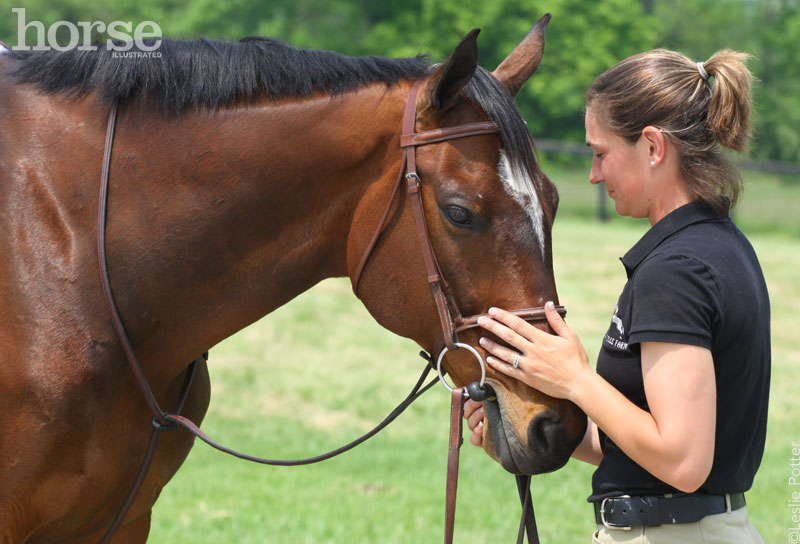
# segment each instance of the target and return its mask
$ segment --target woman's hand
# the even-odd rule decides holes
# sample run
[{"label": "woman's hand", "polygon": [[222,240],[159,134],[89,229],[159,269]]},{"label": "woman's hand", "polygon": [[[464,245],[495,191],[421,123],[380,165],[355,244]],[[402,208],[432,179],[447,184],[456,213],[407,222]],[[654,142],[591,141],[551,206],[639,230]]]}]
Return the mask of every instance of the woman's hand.
[{"label": "woman's hand", "polygon": [[483,433],[484,427],[483,423],[484,417],[483,403],[467,399],[464,405],[464,416],[467,421],[468,426],[472,432],[469,440],[471,444],[479,447],[483,447]]},{"label": "woman's hand", "polygon": [[493,308],[489,310],[490,317],[481,317],[478,321],[479,325],[507,343],[511,348],[503,346],[486,338],[481,338],[480,345],[492,355],[485,360],[493,369],[517,379],[538,390],[552,397],[570,399],[576,383],[588,372],[593,372],[584,349],[577,336],[567,325],[556,311],[552,302],[548,302],[545,306],[546,318],[557,336],[542,331],[520,318],[501,309]]}]

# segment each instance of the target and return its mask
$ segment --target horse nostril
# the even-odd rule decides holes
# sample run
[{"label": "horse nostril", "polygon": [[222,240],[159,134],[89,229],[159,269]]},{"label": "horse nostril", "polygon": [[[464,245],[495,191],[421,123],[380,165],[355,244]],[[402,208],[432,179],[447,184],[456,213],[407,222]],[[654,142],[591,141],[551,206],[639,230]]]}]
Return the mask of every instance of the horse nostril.
[{"label": "horse nostril", "polygon": [[529,428],[529,444],[532,449],[540,450],[549,454],[558,454],[566,442],[566,430],[558,414],[553,409],[547,409],[533,418]]}]

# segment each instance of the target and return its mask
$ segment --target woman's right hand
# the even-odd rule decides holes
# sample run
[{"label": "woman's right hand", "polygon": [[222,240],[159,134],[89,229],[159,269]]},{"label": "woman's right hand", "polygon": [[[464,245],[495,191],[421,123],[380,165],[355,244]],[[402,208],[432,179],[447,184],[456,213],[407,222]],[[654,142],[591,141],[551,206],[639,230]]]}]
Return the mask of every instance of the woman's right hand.
[{"label": "woman's right hand", "polygon": [[479,447],[483,447],[483,436],[484,426],[483,422],[484,418],[484,412],[482,403],[467,399],[464,405],[464,416],[472,433],[469,439],[470,443]]}]

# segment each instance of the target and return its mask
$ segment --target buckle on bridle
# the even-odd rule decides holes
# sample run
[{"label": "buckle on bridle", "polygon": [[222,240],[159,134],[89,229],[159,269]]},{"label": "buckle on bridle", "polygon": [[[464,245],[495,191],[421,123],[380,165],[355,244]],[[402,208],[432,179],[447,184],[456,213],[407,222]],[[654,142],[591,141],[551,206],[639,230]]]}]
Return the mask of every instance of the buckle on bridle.
[{"label": "buckle on bridle", "polygon": [[603,525],[605,527],[612,530],[617,530],[630,531],[633,527],[629,525],[621,525],[613,524],[607,521],[605,517],[606,512],[605,508],[606,502],[613,499],[626,498],[630,498],[630,494],[617,497],[607,497],[601,501],[600,510],[600,518]]},{"label": "buckle on bridle", "polygon": [[421,180],[416,172],[408,172],[405,176],[408,183],[407,186],[407,190],[411,193],[416,193],[420,191],[420,184]]}]

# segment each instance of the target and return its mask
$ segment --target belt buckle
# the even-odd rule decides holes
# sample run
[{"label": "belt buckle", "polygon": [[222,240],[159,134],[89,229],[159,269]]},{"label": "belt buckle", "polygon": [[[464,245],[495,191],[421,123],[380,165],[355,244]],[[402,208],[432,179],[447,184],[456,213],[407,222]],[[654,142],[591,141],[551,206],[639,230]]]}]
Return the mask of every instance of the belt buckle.
[{"label": "belt buckle", "polygon": [[629,494],[616,497],[608,497],[604,498],[601,502],[600,509],[600,515],[601,521],[604,527],[611,530],[617,530],[630,531],[633,527],[629,525],[618,525],[610,523],[606,520],[605,515],[606,512],[605,509],[606,502],[611,499],[626,498],[631,498]]}]

